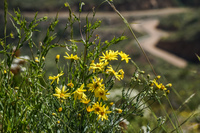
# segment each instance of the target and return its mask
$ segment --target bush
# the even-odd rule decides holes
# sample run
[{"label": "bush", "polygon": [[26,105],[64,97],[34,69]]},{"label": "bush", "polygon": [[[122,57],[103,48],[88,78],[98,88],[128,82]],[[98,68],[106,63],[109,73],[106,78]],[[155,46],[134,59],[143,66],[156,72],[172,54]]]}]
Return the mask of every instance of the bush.
[{"label": "bush", "polygon": [[[38,45],[32,37],[35,32],[38,32],[37,26],[48,19],[47,17],[37,18],[37,13],[31,22],[24,19],[19,10],[15,11],[13,15],[7,12],[7,1],[5,0],[5,15],[4,36],[1,40],[2,49],[0,52],[2,56],[0,70],[1,81],[0,84],[0,103],[1,131],[4,132],[124,132],[128,128],[126,119],[136,118],[132,121],[137,122],[138,117],[142,119],[145,111],[151,112],[153,120],[143,128],[139,124],[136,131],[151,131],[160,130],[164,132],[168,131],[168,123],[172,124],[172,131],[177,131],[181,130],[176,118],[174,123],[172,119],[164,108],[161,99],[168,101],[168,94],[170,93],[171,83],[165,84],[161,82],[161,77],[156,75],[152,78],[149,74],[145,74],[129,56],[122,51],[108,49],[112,46],[126,39],[126,36],[114,37],[113,39],[102,41],[99,36],[94,34],[95,30],[100,27],[101,20],[94,21],[94,19],[89,20],[86,15],[86,24],[82,28],[80,18],[73,14],[68,2],[64,5],[69,11],[69,17],[64,30],[63,28],[63,35],[67,29],[70,34],[70,38],[67,42],[55,41],[57,35],[55,29],[59,22],[57,17],[50,23],[46,31],[46,35]],[[122,85],[121,96],[117,101],[111,101],[107,95],[112,95],[116,82],[120,83],[124,78],[124,70],[120,67],[127,63],[132,63],[134,71],[129,81],[124,85]],[[61,58],[58,53],[50,62],[55,62],[56,73],[46,74],[46,64],[45,60],[48,54],[51,49],[56,49],[58,46],[66,51],[64,57],[67,63],[59,64]],[[7,33],[7,17],[8,13],[12,17],[11,21],[16,31],[16,34],[11,33]],[[28,44],[31,55],[30,57],[24,56],[20,56],[20,50]],[[80,38],[74,38],[74,23],[78,23],[80,27]],[[158,113],[151,108],[152,103],[158,103],[164,110]],[[119,12],[117,12],[131,31],[134,37],[135,36],[128,23]],[[15,37],[18,40],[17,43],[8,43],[7,39],[11,39]],[[84,3],[80,3],[79,12],[81,13]],[[107,2],[115,9],[113,3]],[[93,11],[94,17],[96,12]],[[117,64],[115,67],[112,63]],[[139,91],[135,91],[137,87]]]}]

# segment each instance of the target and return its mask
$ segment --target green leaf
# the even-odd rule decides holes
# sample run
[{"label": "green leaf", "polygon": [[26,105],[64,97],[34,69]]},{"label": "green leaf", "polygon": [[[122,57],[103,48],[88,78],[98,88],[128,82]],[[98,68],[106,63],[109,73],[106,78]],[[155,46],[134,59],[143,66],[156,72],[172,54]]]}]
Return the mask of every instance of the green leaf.
[{"label": "green leaf", "polygon": [[18,34],[18,37],[21,38],[21,36],[20,29],[16,26],[12,20],[11,18],[11,21]]}]

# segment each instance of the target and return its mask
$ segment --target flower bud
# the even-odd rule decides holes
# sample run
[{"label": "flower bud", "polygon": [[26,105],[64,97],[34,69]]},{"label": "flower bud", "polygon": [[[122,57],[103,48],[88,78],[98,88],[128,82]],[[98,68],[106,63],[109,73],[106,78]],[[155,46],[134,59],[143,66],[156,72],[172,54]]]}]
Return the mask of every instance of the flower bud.
[{"label": "flower bud", "polygon": [[56,113],[52,113],[53,116],[56,116]]},{"label": "flower bud", "polygon": [[61,112],[62,111],[62,107],[59,107],[58,110],[58,112]]},{"label": "flower bud", "polygon": [[172,85],[173,84],[169,83],[165,86],[168,87],[172,87]]},{"label": "flower bud", "polygon": [[59,62],[60,56],[61,55],[56,55],[56,60],[55,58],[57,64],[58,60]]},{"label": "flower bud", "polygon": [[108,104],[110,104],[111,107],[114,103],[112,102]]}]

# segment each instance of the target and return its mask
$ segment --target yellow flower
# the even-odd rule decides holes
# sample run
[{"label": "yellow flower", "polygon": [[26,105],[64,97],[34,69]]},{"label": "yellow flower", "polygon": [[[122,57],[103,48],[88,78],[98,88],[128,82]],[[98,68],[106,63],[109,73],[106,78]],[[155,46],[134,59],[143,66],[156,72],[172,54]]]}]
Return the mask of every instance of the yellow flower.
[{"label": "yellow flower", "polygon": [[68,55],[63,57],[66,59],[77,60],[80,58],[76,55],[71,54],[71,56],[69,56],[69,55],[66,51],[65,53]]},{"label": "yellow flower", "polygon": [[54,81],[51,82],[51,85],[57,78],[57,85],[59,82],[59,77],[63,75],[64,74],[61,70],[61,73],[56,76],[51,77],[53,76],[49,76],[49,79]]},{"label": "yellow flower", "polygon": [[112,74],[119,80],[123,79],[124,77],[124,71],[121,69],[117,72],[114,71],[111,65],[110,65],[106,71],[108,73]]},{"label": "yellow flower", "polygon": [[124,73],[123,69],[121,69],[116,73],[114,74],[115,76],[118,80],[122,80],[124,77]]},{"label": "yellow flower", "polygon": [[67,84],[68,87],[73,88],[74,86],[74,85],[71,80],[70,83]]},{"label": "yellow flower", "polygon": [[163,90],[167,90],[167,89],[164,85],[163,86],[161,82],[161,89]]},{"label": "yellow flower", "polygon": [[108,73],[115,75],[116,72],[114,71],[111,65],[110,65],[106,71]]},{"label": "yellow flower", "polygon": [[94,113],[99,114],[99,113],[101,110],[102,103],[98,104],[100,103],[98,102],[96,103],[92,106],[92,107],[94,111]]},{"label": "yellow flower", "polygon": [[103,79],[97,78],[96,76],[94,77],[95,79],[92,78],[92,83],[90,83],[86,86],[89,87],[89,91],[93,92],[98,90],[99,89],[105,85],[103,83],[102,85]]},{"label": "yellow flower", "polygon": [[19,87],[16,87],[13,89],[18,90],[19,90]]},{"label": "yellow flower", "polygon": [[106,96],[107,95],[111,94],[106,92],[109,91],[104,89],[105,88],[100,88],[102,89],[97,89],[99,90],[95,91],[95,97],[99,98],[98,99],[99,102],[102,98],[104,101],[108,99]]},{"label": "yellow flower", "polygon": [[80,103],[81,102],[85,104],[87,104],[92,100],[88,99],[81,99]]},{"label": "yellow flower", "polygon": [[157,80],[161,78],[161,76],[160,75],[156,76],[155,80],[156,79]]},{"label": "yellow flower", "polygon": [[167,90],[166,93],[169,94],[170,92],[170,90]]},{"label": "yellow flower", "polygon": [[57,121],[58,124],[60,124],[60,121]]},{"label": "yellow flower", "polygon": [[35,62],[39,63],[39,61],[38,57],[35,57]]},{"label": "yellow flower", "polygon": [[121,60],[125,60],[127,64],[129,62],[130,61],[128,60],[132,58],[128,57],[129,55],[126,54],[121,51],[122,52],[118,53],[121,57]]},{"label": "yellow flower", "polygon": [[92,106],[89,106],[86,108],[87,112],[91,112],[95,109],[90,107]]},{"label": "yellow flower", "polygon": [[108,120],[108,118],[107,114],[111,113],[113,111],[106,111],[109,109],[108,106],[106,108],[105,105],[102,105],[104,106],[100,108],[100,111],[99,111],[97,120],[101,119],[103,122],[104,118],[106,120]]},{"label": "yellow flower", "polygon": [[154,78],[154,81],[153,82],[158,89],[161,89],[162,84],[159,84]]},{"label": "yellow flower", "polygon": [[8,71],[4,70],[4,74],[8,73],[6,72]]},{"label": "yellow flower", "polygon": [[62,107],[59,107],[58,110],[58,112],[61,112],[62,111]]},{"label": "yellow flower", "polygon": [[167,89],[162,83],[158,83],[154,78],[154,81],[153,82],[158,89],[167,90]]},{"label": "yellow flower", "polygon": [[85,99],[86,101],[87,97],[84,93],[86,90],[83,89],[84,85],[83,83],[80,88],[78,88],[74,93],[73,91],[75,101],[77,98],[80,99]]},{"label": "yellow flower", "polygon": [[60,55],[56,55],[56,60],[59,60],[60,59]]},{"label": "yellow flower", "polygon": [[105,67],[105,66],[109,64],[108,62],[102,62],[100,59],[100,62],[95,64],[94,61],[94,59],[90,65],[89,70],[89,72],[92,68],[93,70],[93,74],[95,71],[96,70],[103,71]]},{"label": "yellow flower", "polygon": [[168,87],[172,87],[172,85],[173,84],[169,83],[165,86]]},{"label": "yellow flower", "polygon": [[110,104],[111,107],[114,103],[112,102],[108,104]]},{"label": "yellow flower", "polygon": [[111,50],[109,50],[109,53],[107,50],[105,54],[103,53],[102,52],[103,56],[100,56],[101,60],[107,62],[105,61],[118,60],[117,58],[118,54],[118,51],[115,52]]},{"label": "yellow flower", "polygon": [[66,99],[66,98],[71,96],[70,93],[66,93],[68,90],[65,91],[65,87],[64,85],[61,91],[57,86],[55,90],[56,94],[53,94],[53,96],[55,96],[60,99],[60,98],[65,99]]},{"label": "yellow flower", "polygon": [[122,113],[122,110],[117,108],[116,109],[117,113]]},{"label": "yellow flower", "polygon": [[106,111],[109,109],[108,106],[106,108],[104,104],[102,107],[102,101],[101,103],[97,102],[98,103],[94,103],[94,104],[91,109],[91,106],[89,106],[85,109],[87,109],[87,112],[91,112],[94,111],[94,113],[98,115],[98,116],[97,120],[101,119],[103,122],[104,119],[108,120],[108,118],[107,114],[111,113],[111,111]]},{"label": "yellow flower", "polygon": [[52,113],[53,116],[56,116],[56,113]]}]

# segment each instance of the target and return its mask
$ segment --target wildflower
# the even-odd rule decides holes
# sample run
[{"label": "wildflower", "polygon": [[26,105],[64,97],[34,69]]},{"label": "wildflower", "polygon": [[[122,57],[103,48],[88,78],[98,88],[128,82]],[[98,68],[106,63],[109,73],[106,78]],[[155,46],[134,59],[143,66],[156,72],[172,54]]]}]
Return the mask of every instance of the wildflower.
[{"label": "wildflower", "polygon": [[59,107],[58,110],[58,112],[61,112],[62,111],[62,107]]},{"label": "wildflower", "polygon": [[117,113],[122,113],[122,110],[117,108],[116,109]]},{"label": "wildflower", "polygon": [[102,85],[103,79],[97,78],[96,76],[94,77],[95,79],[96,80],[92,79],[92,83],[90,83],[86,86],[89,87],[89,91],[93,92],[98,90],[99,89],[105,85],[103,83]]},{"label": "wildflower", "polygon": [[71,54],[71,56],[69,56],[69,55],[66,51],[65,53],[68,55],[63,57],[66,59],[77,60],[80,58],[76,55]]},{"label": "wildflower", "polygon": [[111,106],[115,103],[112,102],[108,104],[110,105]]},{"label": "wildflower", "polygon": [[126,54],[121,51],[122,52],[118,53],[121,57],[122,62],[124,59],[126,62],[127,63],[130,61],[128,60],[132,58],[128,57],[129,55]]},{"label": "wildflower", "polygon": [[83,89],[84,85],[83,83],[80,88],[78,88],[74,93],[73,91],[74,95],[74,96],[75,101],[77,98],[80,99],[87,99],[86,95],[84,93],[86,90]]},{"label": "wildflower", "polygon": [[52,113],[53,116],[56,116],[56,113]]},{"label": "wildflower", "polygon": [[45,60],[45,57],[43,55],[42,60]]},{"label": "wildflower", "polygon": [[90,65],[89,70],[89,72],[92,68],[94,73],[95,71],[96,70],[103,71],[104,67],[110,63],[106,62],[102,62],[100,59],[100,62],[95,64],[94,61],[94,59]]},{"label": "wildflower", "polygon": [[18,90],[19,90],[19,87],[16,87],[13,89]]},{"label": "wildflower", "polygon": [[172,87],[172,85],[173,84],[169,83],[165,86],[168,87]]},{"label": "wildflower", "polygon": [[102,103],[98,104],[100,103],[99,102],[95,103],[92,107],[94,111],[94,113],[99,114],[101,109]]},{"label": "wildflower", "polygon": [[153,82],[158,89],[161,89],[162,84],[159,84],[155,79]]},{"label": "wildflower", "polygon": [[167,90],[165,86],[161,83],[158,83],[154,78],[154,81],[153,82],[158,89]]},{"label": "wildflower", "polygon": [[102,88],[100,90],[99,88],[96,92],[95,90],[95,97],[99,98],[98,99],[99,102],[102,98],[104,101],[108,99],[106,96],[107,95],[111,94],[106,92],[109,91]]},{"label": "wildflower", "polygon": [[124,77],[124,73],[123,69],[121,69],[116,73],[114,74],[115,76],[118,80],[122,80]]},{"label": "wildflower", "polygon": [[8,71],[4,70],[4,74],[8,73],[6,72]]},{"label": "wildflower", "polygon": [[88,99],[81,99],[80,103],[81,102],[85,104],[87,104],[92,100]]},{"label": "wildflower", "polygon": [[108,106],[106,108],[105,105],[103,105],[103,108],[102,106],[99,112],[97,120],[101,119],[103,122],[104,118],[106,120],[108,120],[108,118],[107,114],[111,113],[111,111],[106,111],[109,109]]},{"label": "wildflower", "polygon": [[161,89],[163,90],[167,90],[167,89],[164,85],[163,86],[161,82]]},{"label": "wildflower", "polygon": [[117,72],[114,71],[112,67],[113,66],[109,66],[107,70],[105,71],[108,73],[112,74],[119,80],[120,80],[124,78],[124,71],[121,69]]},{"label": "wildflower", "polygon": [[56,55],[56,59],[55,60],[57,64],[60,58],[60,55]]},{"label": "wildflower", "polygon": [[60,55],[56,55],[56,60],[59,60],[60,59]]},{"label": "wildflower", "polygon": [[160,79],[161,77],[159,74],[156,78],[156,80]]},{"label": "wildflower", "polygon": [[35,62],[38,63],[39,63],[39,61],[38,57],[35,57]]},{"label": "wildflower", "polygon": [[74,86],[74,85],[71,80],[70,83],[67,84],[68,87],[73,88]]},{"label": "wildflower", "polygon": [[60,121],[57,121],[58,124],[60,124]]},{"label": "wildflower", "polygon": [[86,108],[87,112],[91,112],[95,109],[90,107],[92,106],[89,106]]},{"label": "wildflower", "polygon": [[170,92],[170,90],[168,90],[167,89],[166,94],[169,94]]},{"label": "wildflower", "polygon": [[100,56],[101,60],[107,62],[105,61],[118,60],[117,58],[118,52],[118,51],[115,52],[111,50],[109,50],[109,53],[107,50],[105,54],[103,53],[102,52],[103,56]]},{"label": "wildflower", "polygon": [[54,97],[55,95],[58,99],[62,98],[60,99],[66,99],[66,98],[71,96],[70,93],[66,93],[69,89],[65,91],[65,87],[64,85],[61,91],[57,86],[55,90],[56,94],[53,94]]},{"label": "wildflower", "polygon": [[106,71],[106,72],[114,75],[116,73],[113,69],[111,65],[110,65]]},{"label": "wildflower", "polygon": [[57,78],[57,85],[59,82],[59,77],[63,75],[64,74],[61,70],[61,73],[56,76],[51,77],[53,76],[49,76],[49,79],[54,80],[50,83],[52,84]]}]

